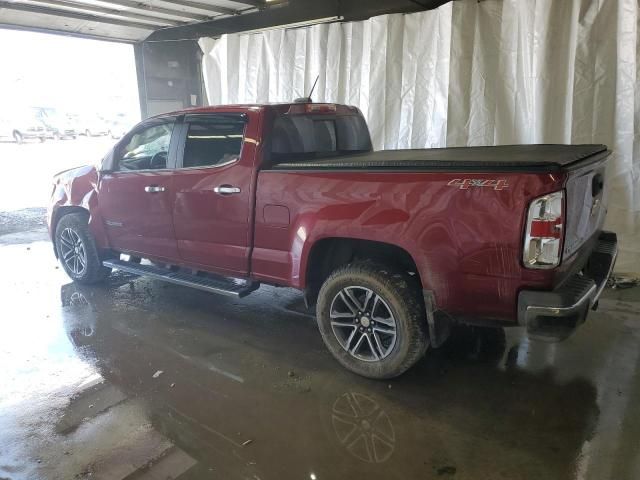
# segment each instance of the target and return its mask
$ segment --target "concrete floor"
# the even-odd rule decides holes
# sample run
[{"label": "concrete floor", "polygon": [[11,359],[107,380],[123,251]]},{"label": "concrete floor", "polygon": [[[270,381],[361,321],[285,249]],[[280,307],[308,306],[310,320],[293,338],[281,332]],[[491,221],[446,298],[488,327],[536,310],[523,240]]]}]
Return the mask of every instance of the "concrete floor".
[{"label": "concrete floor", "polygon": [[445,348],[431,352],[403,377],[389,382],[370,381],[350,374],[339,366],[325,350],[312,317],[305,313],[298,292],[266,287],[241,301],[125,275],[114,276],[107,285],[89,288],[72,285],[56,263],[41,227],[34,229],[0,236],[1,293],[0,357],[0,479],[347,479],[639,479],[640,471],[640,289],[607,292],[599,308],[577,334],[559,346],[529,342],[519,329],[458,329]]}]

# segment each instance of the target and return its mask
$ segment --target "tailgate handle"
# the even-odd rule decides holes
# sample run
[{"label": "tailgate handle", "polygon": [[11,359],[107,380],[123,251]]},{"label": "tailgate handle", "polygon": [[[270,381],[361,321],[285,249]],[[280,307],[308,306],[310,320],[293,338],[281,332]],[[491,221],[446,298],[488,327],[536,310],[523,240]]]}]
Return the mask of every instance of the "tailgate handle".
[{"label": "tailgate handle", "polygon": [[603,190],[604,182],[604,180],[602,174],[598,173],[598,174],[594,175],[592,179],[592,196],[595,197]]}]

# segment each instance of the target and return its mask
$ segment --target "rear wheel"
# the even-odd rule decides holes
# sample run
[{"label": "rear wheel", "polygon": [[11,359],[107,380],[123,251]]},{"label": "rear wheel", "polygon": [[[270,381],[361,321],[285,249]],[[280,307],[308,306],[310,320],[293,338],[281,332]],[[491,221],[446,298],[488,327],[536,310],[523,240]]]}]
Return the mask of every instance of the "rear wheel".
[{"label": "rear wheel", "polygon": [[85,132],[85,136],[87,137],[91,137],[92,135],[89,129],[86,129]]},{"label": "rear wheel", "polygon": [[366,377],[380,379],[396,377],[406,371],[423,356],[428,346],[428,340],[425,311],[419,287],[413,278],[403,273],[397,272],[383,265],[366,262],[359,262],[339,268],[324,283],[319,294],[317,306],[317,321],[324,342],[336,359],[349,370]]},{"label": "rear wheel", "polygon": [[111,273],[111,269],[107,268],[102,265],[94,239],[89,230],[86,215],[79,213],[71,213],[62,217],[58,223],[56,229],[55,240],[58,257],[64,269],[71,279],[78,282],[87,284],[96,283],[105,279]]}]

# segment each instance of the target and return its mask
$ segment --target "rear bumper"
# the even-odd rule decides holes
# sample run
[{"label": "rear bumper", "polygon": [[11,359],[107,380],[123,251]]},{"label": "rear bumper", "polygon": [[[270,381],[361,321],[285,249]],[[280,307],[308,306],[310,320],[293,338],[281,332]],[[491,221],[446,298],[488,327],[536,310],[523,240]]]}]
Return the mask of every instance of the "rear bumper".
[{"label": "rear bumper", "polygon": [[558,288],[551,291],[521,291],[518,298],[518,320],[519,324],[526,327],[528,335],[532,338],[548,341],[561,341],[568,337],[578,326],[584,322],[590,309],[594,309],[614,266],[617,254],[617,237],[615,233],[602,231],[583,271],[571,277]]}]

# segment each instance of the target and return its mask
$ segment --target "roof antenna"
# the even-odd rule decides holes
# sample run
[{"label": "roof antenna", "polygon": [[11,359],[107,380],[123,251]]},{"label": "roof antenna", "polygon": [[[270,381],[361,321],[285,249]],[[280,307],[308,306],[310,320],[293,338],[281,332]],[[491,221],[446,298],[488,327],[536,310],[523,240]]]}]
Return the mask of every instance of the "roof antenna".
[{"label": "roof antenna", "polygon": [[312,103],[311,95],[312,95],[314,91],[319,78],[318,74],[311,89],[308,95],[308,96],[295,99],[294,103]]}]

